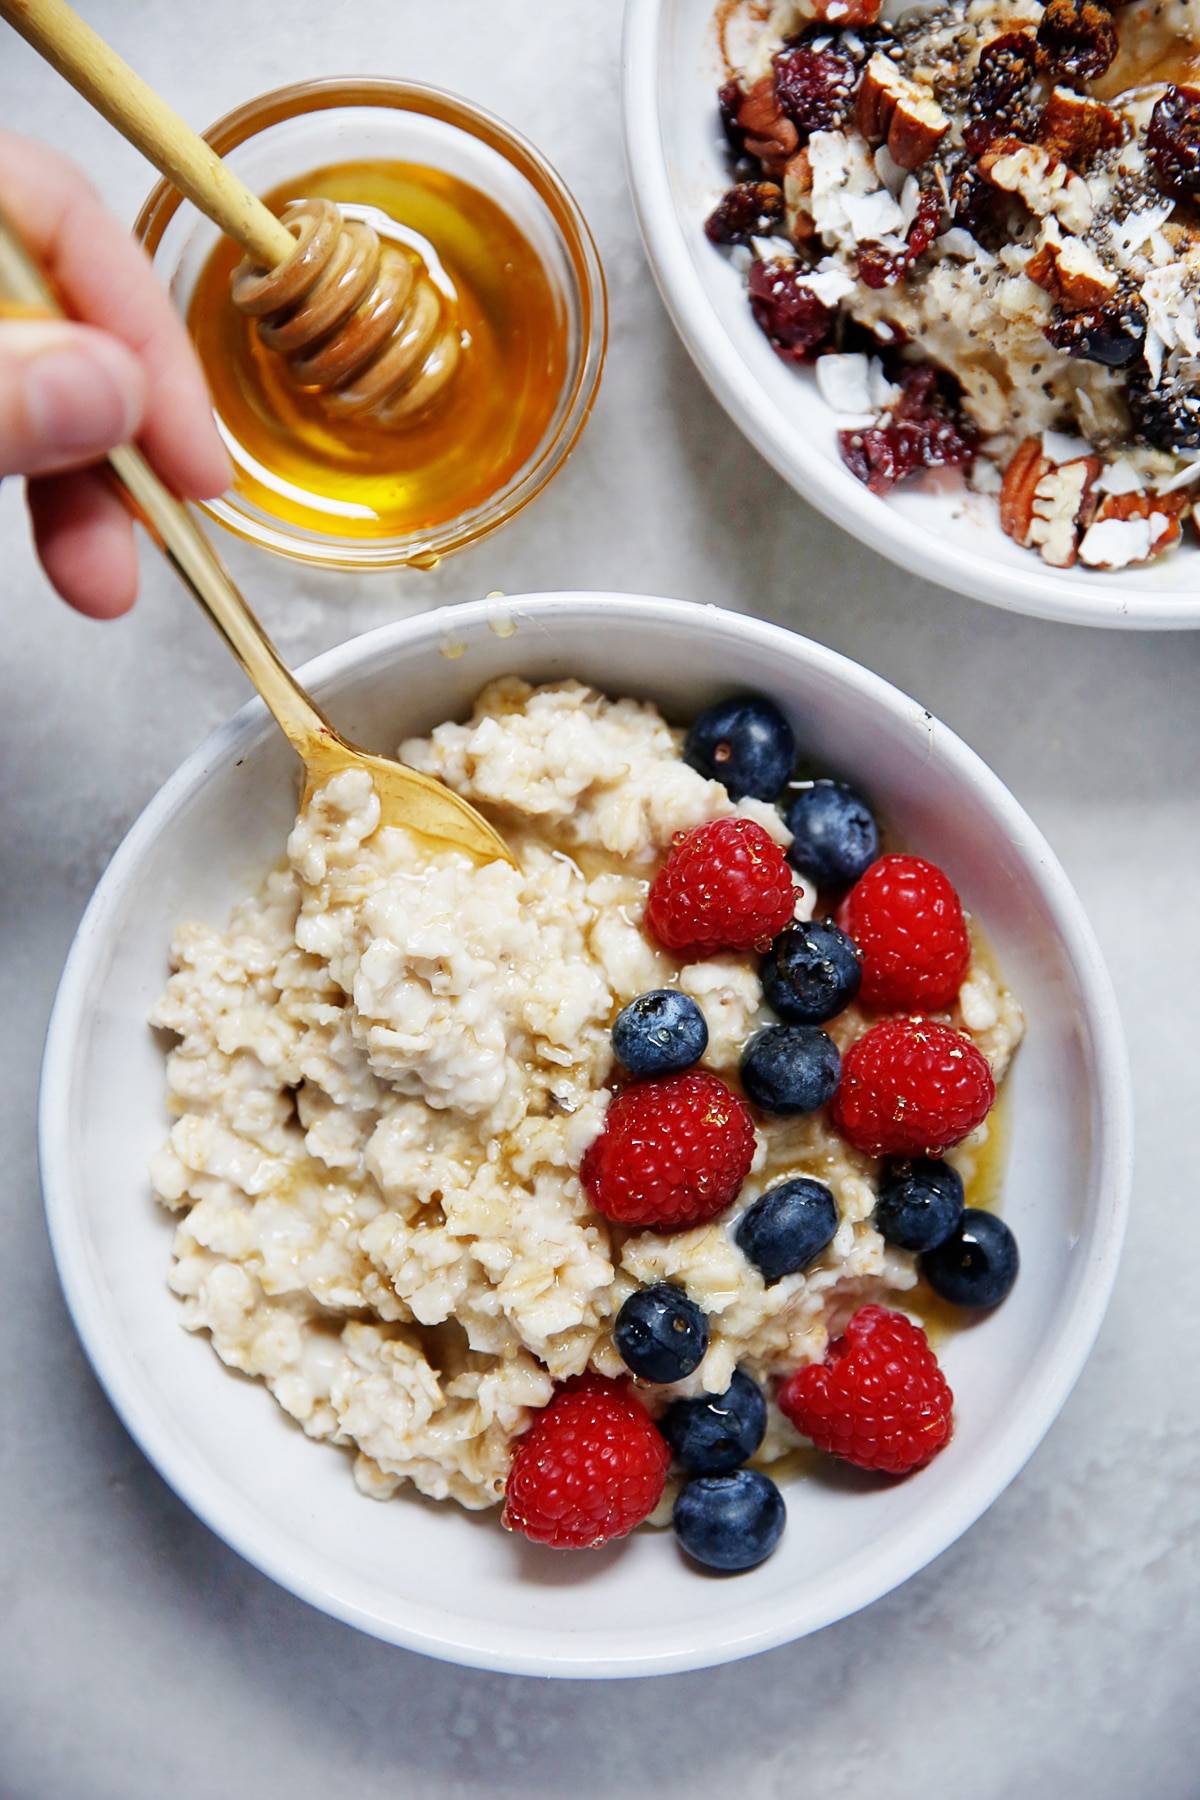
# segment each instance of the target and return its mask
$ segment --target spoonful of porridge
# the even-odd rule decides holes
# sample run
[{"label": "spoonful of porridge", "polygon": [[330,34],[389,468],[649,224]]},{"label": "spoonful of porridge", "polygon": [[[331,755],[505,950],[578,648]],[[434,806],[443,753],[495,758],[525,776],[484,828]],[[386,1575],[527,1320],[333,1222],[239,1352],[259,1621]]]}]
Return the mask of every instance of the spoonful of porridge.
[{"label": "spoonful of porridge", "polygon": [[[438,781],[389,758],[367,753],[341,737],[285,664],[188,508],[167,490],[139,451],[129,445],[110,452],[107,461],[132,510],[229,646],[304,764],[306,776],[302,805],[337,775],[360,769],[370,776],[380,805],[380,824],[403,827],[425,839],[462,849],[482,862],[515,860],[502,838],[472,806]],[[63,317],[63,311],[38,265],[10,222],[0,213],[0,315]]]}]

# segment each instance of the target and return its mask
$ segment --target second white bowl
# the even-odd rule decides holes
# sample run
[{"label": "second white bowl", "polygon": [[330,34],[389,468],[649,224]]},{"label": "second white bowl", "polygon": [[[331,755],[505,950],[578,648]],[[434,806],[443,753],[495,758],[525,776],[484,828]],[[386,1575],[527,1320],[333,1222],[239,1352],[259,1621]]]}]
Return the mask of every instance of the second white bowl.
[{"label": "second white bowl", "polygon": [[828,650],[761,621],[674,601],[581,593],[471,605],[395,623],[322,656],[302,673],[333,719],[359,741],[381,749],[465,711],[484,682],[508,672],[540,680],[574,674],[614,693],[650,696],[681,722],[721,692],[759,688],[787,708],[806,756],[862,786],[902,841],[944,865],[984,924],[1008,979],[1025,1004],[1030,1029],[1012,1074],[1011,1145],[1003,1208],[1022,1245],[1022,1275],[1004,1307],[947,1343],[943,1359],[958,1400],[956,1438],[915,1480],[886,1484],[837,1474],[788,1485],[789,1527],[771,1563],[738,1579],[708,1580],[684,1562],[668,1533],[645,1533],[600,1553],[550,1553],[502,1533],[496,1520],[404,1496],[383,1505],[360,1496],[343,1455],[307,1440],[261,1386],[227,1372],[204,1339],[185,1334],[166,1282],[172,1221],[151,1199],[146,1166],[167,1127],[163,1048],[144,1021],[165,980],[170,932],[186,917],[219,924],[280,856],[296,803],[295,759],[257,701],[210,737],[163,787],[117,852],[83,920],[61,983],[45,1054],[39,1137],[46,1205],[61,1280],[87,1353],[127,1426],[168,1481],[211,1528],[272,1577],[326,1612],[393,1642],[463,1663],[543,1675],[629,1676],[699,1667],[776,1645],[855,1610],[897,1585],[951,1543],[1011,1480],[1053,1419],[1080,1371],[1105,1307],[1122,1236],[1129,1168],[1129,1087],[1115,1003],[1091,932],[1063,872],[1036,828],[984,763],[912,700]]},{"label": "second white bowl", "polygon": [[626,0],[623,87],[625,140],[628,173],[647,255],[671,317],[696,364],[732,420],[797,492],[854,536],[902,567],[964,594],[1015,611],[1068,622],[1118,627],[1168,629],[1200,627],[1200,554],[1191,543],[1157,565],[1109,574],[1084,569],[1054,570],[1001,533],[995,499],[966,492],[956,476],[940,484],[902,486],[884,499],[871,494],[843,465],[836,447],[836,418],[817,391],[812,370],[787,366],[775,355],[750,313],[743,278],[704,237],[703,221],[731,179],[716,119],[716,91],[725,76],[715,28],[718,0]]}]

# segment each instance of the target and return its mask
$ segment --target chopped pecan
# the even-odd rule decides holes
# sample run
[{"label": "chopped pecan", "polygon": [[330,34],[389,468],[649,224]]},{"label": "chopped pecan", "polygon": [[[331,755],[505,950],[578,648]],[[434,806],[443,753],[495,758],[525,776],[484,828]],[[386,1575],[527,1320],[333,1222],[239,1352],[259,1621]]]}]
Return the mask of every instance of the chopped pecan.
[{"label": "chopped pecan", "polygon": [[991,185],[1018,196],[1037,217],[1054,214],[1069,231],[1084,232],[1093,220],[1093,203],[1088,184],[1063,161],[1044,146],[1026,143],[1014,137],[1004,136],[995,139],[983,150],[978,162],[979,172]]},{"label": "chopped pecan", "polygon": [[1040,437],[1030,436],[1021,443],[1005,470],[999,497],[1000,524],[1003,531],[1022,545],[1029,545],[1028,533],[1033,517],[1033,505],[1039,480],[1054,466],[1044,454]]},{"label": "chopped pecan", "polygon": [[890,155],[899,166],[909,170],[919,167],[934,151],[948,132],[950,122],[930,91],[905,76],[888,57],[877,53],[869,62],[860,83],[856,104],[856,122],[870,143],[886,143]]},{"label": "chopped pecan", "polygon": [[1044,453],[1040,439],[1034,436],[1023,441],[1006,469],[1000,495],[1000,520],[1002,529],[1024,547],[1035,548],[1051,567],[1071,567],[1077,558],[1081,536],[1089,524],[1094,503],[1093,490],[1102,468],[1099,458],[1087,455],[1056,466]]},{"label": "chopped pecan", "polygon": [[[1181,541],[1183,517],[1192,505],[1192,496],[1184,491],[1161,494],[1151,490],[1103,496],[1079,547],[1081,559],[1090,566],[1100,568],[1118,568],[1148,561],[1175,547]],[[1103,526],[1135,524],[1145,520],[1148,528],[1144,533],[1101,530]]]},{"label": "chopped pecan", "polygon": [[776,94],[773,75],[765,75],[751,87],[739,105],[736,124],[743,133],[746,152],[759,160],[768,176],[779,178],[788,160],[799,147],[799,135],[796,127],[783,111]]},{"label": "chopped pecan", "polygon": [[1120,146],[1125,140],[1126,128],[1116,113],[1102,102],[1061,87],[1055,87],[1041,114],[1037,128],[1037,139],[1055,155],[1079,171],[1085,169],[1100,151]]},{"label": "chopped pecan", "polygon": [[1063,238],[1053,220],[1047,220],[1041,246],[1026,265],[1025,273],[1048,293],[1064,312],[1071,313],[1102,307],[1112,300],[1118,289],[1119,276],[1103,264],[1089,245],[1081,238],[1070,236]]},{"label": "chopped pecan", "polygon": [[806,148],[798,151],[787,163],[783,178],[784,209],[787,232],[792,241],[799,245],[811,240],[817,232],[811,208],[812,178],[811,162]]}]

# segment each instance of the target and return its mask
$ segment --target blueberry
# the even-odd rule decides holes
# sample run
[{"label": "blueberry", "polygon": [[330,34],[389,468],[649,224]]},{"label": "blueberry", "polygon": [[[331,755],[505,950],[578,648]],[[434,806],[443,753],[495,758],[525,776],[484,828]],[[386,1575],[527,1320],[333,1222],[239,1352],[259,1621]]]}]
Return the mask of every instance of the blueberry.
[{"label": "blueberry", "polygon": [[728,1572],[743,1571],[760,1565],[775,1550],[786,1524],[786,1507],[776,1483],[756,1470],[742,1469],[728,1475],[697,1477],[681,1490],[674,1507],[673,1523],[678,1541],[687,1554],[707,1568]]},{"label": "blueberry", "polygon": [[733,799],[749,796],[768,801],[775,800],[791,776],[795,757],[795,740],[790,726],[774,703],[760,696],[744,695],[715,704],[701,713],[688,732],[684,748],[684,760],[704,776],[722,782]]},{"label": "blueberry", "polygon": [[751,1039],[742,1055],[741,1074],[749,1098],[765,1111],[783,1115],[807,1114],[815,1111],[833,1096],[840,1078],[840,1055],[831,1038],[818,1028],[806,1025],[774,1025],[763,1028]]},{"label": "blueberry", "polygon": [[781,1018],[792,1023],[819,1024],[837,1015],[856,997],[862,980],[861,953],[849,937],[830,922],[809,921],[790,924],[782,931],[761,963],[761,977],[766,1001]]},{"label": "blueberry", "polygon": [[1020,1260],[1016,1240],[1008,1226],[994,1214],[974,1209],[966,1209],[955,1232],[935,1249],[921,1256],[921,1271],[936,1293],[953,1304],[972,1307],[994,1307],[1007,1297],[1017,1277]]},{"label": "blueberry", "polygon": [[821,779],[797,793],[785,806],[785,821],[794,836],[788,855],[794,866],[823,892],[840,892],[855,883],[879,854],[879,832],[872,812],[858,793],[843,783]]},{"label": "blueberry", "polygon": [[672,989],[661,989],[642,994],[620,1012],[613,1027],[612,1038],[614,1054],[630,1074],[637,1076],[662,1075],[683,1070],[697,1062],[707,1048],[709,1033],[703,1013],[693,998]]},{"label": "blueberry", "polygon": [[705,1313],[681,1288],[667,1281],[635,1291],[622,1305],[614,1326],[614,1341],[623,1360],[634,1375],[654,1383],[670,1383],[683,1379],[697,1368],[707,1351],[709,1332]]},{"label": "blueberry", "polygon": [[823,1184],[805,1176],[782,1182],[761,1195],[741,1216],[733,1236],[748,1260],[756,1266],[768,1285],[809,1265],[830,1244],[839,1223],[833,1193]]},{"label": "blueberry", "polygon": [[725,1474],[737,1468],[755,1453],[766,1431],[766,1405],[759,1387],[739,1369],[735,1371],[730,1387],[720,1396],[708,1394],[672,1402],[658,1423],[678,1462],[691,1474]]},{"label": "blueberry", "polygon": [[886,1241],[906,1250],[918,1252],[932,1251],[947,1240],[957,1228],[965,1210],[963,1180],[950,1165],[938,1159],[916,1158],[890,1162],[883,1170],[873,1223]]}]

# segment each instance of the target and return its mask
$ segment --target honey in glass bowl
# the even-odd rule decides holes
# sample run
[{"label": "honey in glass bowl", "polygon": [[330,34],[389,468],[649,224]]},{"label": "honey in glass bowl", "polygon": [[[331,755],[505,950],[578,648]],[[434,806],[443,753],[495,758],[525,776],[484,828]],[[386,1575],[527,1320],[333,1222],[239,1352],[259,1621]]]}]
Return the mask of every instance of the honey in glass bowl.
[{"label": "honey in glass bowl", "polygon": [[553,417],[567,368],[567,317],[540,256],[508,214],[485,194],[447,171],[409,163],[372,161],[335,163],[296,178],[264,196],[276,213],[294,199],[330,198],[351,218],[366,219],[384,240],[416,250],[459,321],[464,353],[452,381],[418,417],[388,428],[367,413],[349,417],[332,413],[318,393],[300,388],[281,357],[260,344],[255,324],[230,301],[230,281],[242,253],[226,239],[217,244],[198,278],[188,311],[188,325],[210,386],[219,424],[234,463],[236,489],[250,503],[312,531],[334,528],[350,537],[402,536],[432,530],[477,507],[510,481],[535,451]]},{"label": "honey in glass bowl", "polygon": [[315,392],[301,390],[286,365],[257,341],[254,325],[233,305],[229,280],[240,254],[176,189],[163,182],[147,200],[135,228],[194,337],[236,470],[235,485],[203,507],[217,521],[259,546],[311,564],[353,570],[428,566],[490,532],[524,508],[563,464],[590,414],[604,364],[607,316],[603,271],[585,219],[560,177],[532,143],[472,102],[426,85],[377,77],[336,77],[285,87],[252,99],[204,134],[233,171],[277,210],[293,199],[333,199],[349,216],[365,218],[395,247],[421,258],[467,340],[452,380],[421,414],[387,427],[367,416],[345,417]]}]

